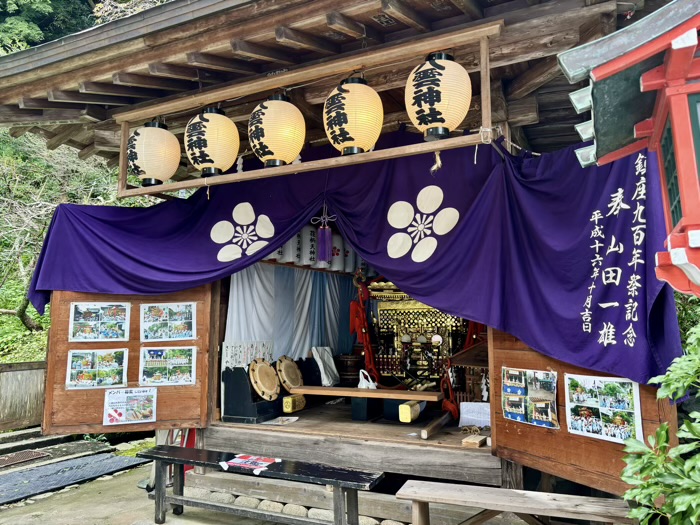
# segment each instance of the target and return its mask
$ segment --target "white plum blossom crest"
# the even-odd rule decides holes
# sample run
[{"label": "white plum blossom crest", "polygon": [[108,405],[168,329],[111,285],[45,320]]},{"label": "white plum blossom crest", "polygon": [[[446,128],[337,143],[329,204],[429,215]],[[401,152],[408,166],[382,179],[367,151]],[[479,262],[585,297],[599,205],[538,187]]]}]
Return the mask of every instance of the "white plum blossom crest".
[{"label": "white plum blossom crest", "polygon": [[436,250],[438,243],[436,236],[445,235],[453,229],[459,220],[459,212],[454,208],[449,207],[438,210],[442,204],[444,196],[442,189],[434,184],[422,189],[418,194],[416,201],[417,212],[411,203],[404,201],[397,201],[390,207],[387,216],[387,221],[393,228],[404,231],[394,233],[387,242],[387,252],[390,258],[400,258],[411,251],[411,259],[418,263],[423,262],[430,258]]},{"label": "white plum blossom crest", "polygon": [[268,240],[273,236],[275,231],[272,223],[267,215],[262,214],[257,217],[251,204],[245,201],[235,206],[232,213],[233,222],[225,220],[217,222],[212,228],[210,234],[211,240],[218,244],[226,244],[218,251],[217,258],[220,262],[230,262],[240,258],[244,255],[249,256],[260,250],[268,244]]}]

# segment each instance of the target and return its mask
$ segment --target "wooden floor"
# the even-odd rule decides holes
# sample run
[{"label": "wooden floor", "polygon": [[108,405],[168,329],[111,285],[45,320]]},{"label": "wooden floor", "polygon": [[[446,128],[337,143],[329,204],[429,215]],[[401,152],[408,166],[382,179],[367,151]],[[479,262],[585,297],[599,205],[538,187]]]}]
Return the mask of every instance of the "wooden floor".
[{"label": "wooden floor", "polygon": [[[221,425],[232,428],[256,428],[278,432],[328,436],[341,438],[350,436],[371,441],[377,441],[393,443],[406,443],[438,448],[450,447],[462,450],[461,441],[467,435],[461,433],[460,429],[455,426],[445,428],[433,437],[427,440],[422,440],[419,435],[421,429],[430,422],[430,418],[412,424],[408,424],[381,419],[373,421],[353,421],[351,417],[351,408],[349,404],[340,403],[332,405],[322,405],[305,409],[297,413],[284,415],[300,418],[295,422],[282,426],[263,424],[255,425],[243,424],[221,423]],[[490,448],[484,447],[478,451],[490,455]]]},{"label": "wooden floor", "polygon": [[204,447],[224,451],[230,451],[305,461],[311,460],[340,467],[378,470],[400,474],[501,486],[501,460],[493,456],[489,447],[471,449],[460,446],[464,436],[456,426],[444,429],[428,440],[419,439],[420,429],[431,420],[410,424],[380,420],[372,422],[352,421],[350,405],[340,403],[335,405],[323,405],[301,411],[291,415],[300,419],[287,425],[214,423],[204,431]]}]

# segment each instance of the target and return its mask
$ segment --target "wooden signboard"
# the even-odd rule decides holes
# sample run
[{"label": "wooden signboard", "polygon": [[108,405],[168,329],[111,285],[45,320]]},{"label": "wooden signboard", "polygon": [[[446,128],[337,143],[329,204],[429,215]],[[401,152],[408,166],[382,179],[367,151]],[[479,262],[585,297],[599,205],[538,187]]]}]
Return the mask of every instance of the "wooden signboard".
[{"label": "wooden signboard", "polygon": [[[491,386],[492,449],[497,456],[525,466],[610,493],[620,495],[629,488],[620,478],[620,474],[625,465],[621,458],[625,455],[621,444],[569,433],[567,429],[567,418],[564,373],[592,376],[611,376],[566,364],[533,351],[517,338],[489,328],[489,354]],[[502,406],[502,367],[557,372],[556,406],[560,429],[552,429],[524,424],[504,418]],[[654,433],[662,422],[670,422],[674,441],[677,428],[676,409],[667,400],[657,401],[655,387],[640,386],[640,396],[643,433],[644,437]]]},{"label": "wooden signboard", "polygon": [[[208,399],[210,367],[210,311],[212,304],[212,285],[205,285],[194,289],[158,296],[92,294],[58,291],[53,292],[51,302],[51,326],[47,359],[46,388],[44,412],[42,427],[44,434],[64,434],[126,432],[178,428],[200,428],[206,425],[209,416]],[[155,422],[145,422],[103,425],[105,394],[108,390],[118,388],[143,388],[144,375],[140,375],[140,361],[143,348],[159,348],[163,347],[196,347],[194,373],[179,384],[168,384],[159,373],[154,384],[148,385],[157,389],[155,412]],[[70,332],[72,303],[130,303],[128,334],[123,335],[128,340],[112,341],[68,340],[72,337]],[[112,377],[94,388],[87,386],[76,388],[67,386],[67,377],[70,373],[68,360],[70,351],[113,350],[126,349],[128,356],[125,382],[123,386],[112,385]],[[177,325],[179,330],[185,330],[182,338],[192,334],[192,338],[174,341],[141,341],[141,305],[194,303],[193,328],[191,334],[186,323]],[[95,371],[75,373],[83,382],[95,379]],[[190,364],[180,368],[186,373]],[[183,360],[170,362],[178,364]]]}]

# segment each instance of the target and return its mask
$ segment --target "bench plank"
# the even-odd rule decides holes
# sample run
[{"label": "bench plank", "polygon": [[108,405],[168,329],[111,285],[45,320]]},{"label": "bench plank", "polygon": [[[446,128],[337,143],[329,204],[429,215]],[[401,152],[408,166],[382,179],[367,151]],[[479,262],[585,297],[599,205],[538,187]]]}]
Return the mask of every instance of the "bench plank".
[{"label": "bench plank", "polygon": [[626,517],[630,509],[625,501],[616,499],[575,496],[519,490],[448,484],[444,483],[415,481],[410,480],[396,494],[396,498],[428,503],[439,503],[526,514],[579,519],[584,519],[595,521],[635,524],[635,520]]},{"label": "bench plank", "polygon": [[[368,472],[299,461],[283,460],[268,466],[266,470],[260,471],[259,476],[280,479],[361,490],[371,490],[385,475],[381,472]],[[237,454],[220,452],[211,450],[159,445],[154,448],[140,452],[136,455],[146,459],[163,461],[167,463],[198,466],[222,470],[220,463],[233,460]],[[228,472],[253,475],[253,470],[229,465]]]},{"label": "bench plank", "polygon": [[295,394],[318,395],[344,397],[375,398],[412,401],[410,400],[435,402],[443,400],[443,396],[442,392],[410,391],[406,390],[378,389],[368,389],[345,387],[300,386],[292,388],[289,393]]}]

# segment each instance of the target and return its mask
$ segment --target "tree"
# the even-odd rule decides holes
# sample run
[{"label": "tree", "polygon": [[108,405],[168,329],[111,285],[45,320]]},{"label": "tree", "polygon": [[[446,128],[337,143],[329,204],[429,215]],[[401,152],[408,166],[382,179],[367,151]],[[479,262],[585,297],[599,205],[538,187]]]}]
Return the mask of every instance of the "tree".
[{"label": "tree", "polygon": [[126,17],[157,6],[166,3],[171,0],[106,0],[96,4],[94,11],[96,25],[102,24]]},{"label": "tree", "polygon": [[92,11],[92,0],[0,0],[0,55],[8,54],[85,29],[93,24]]}]

